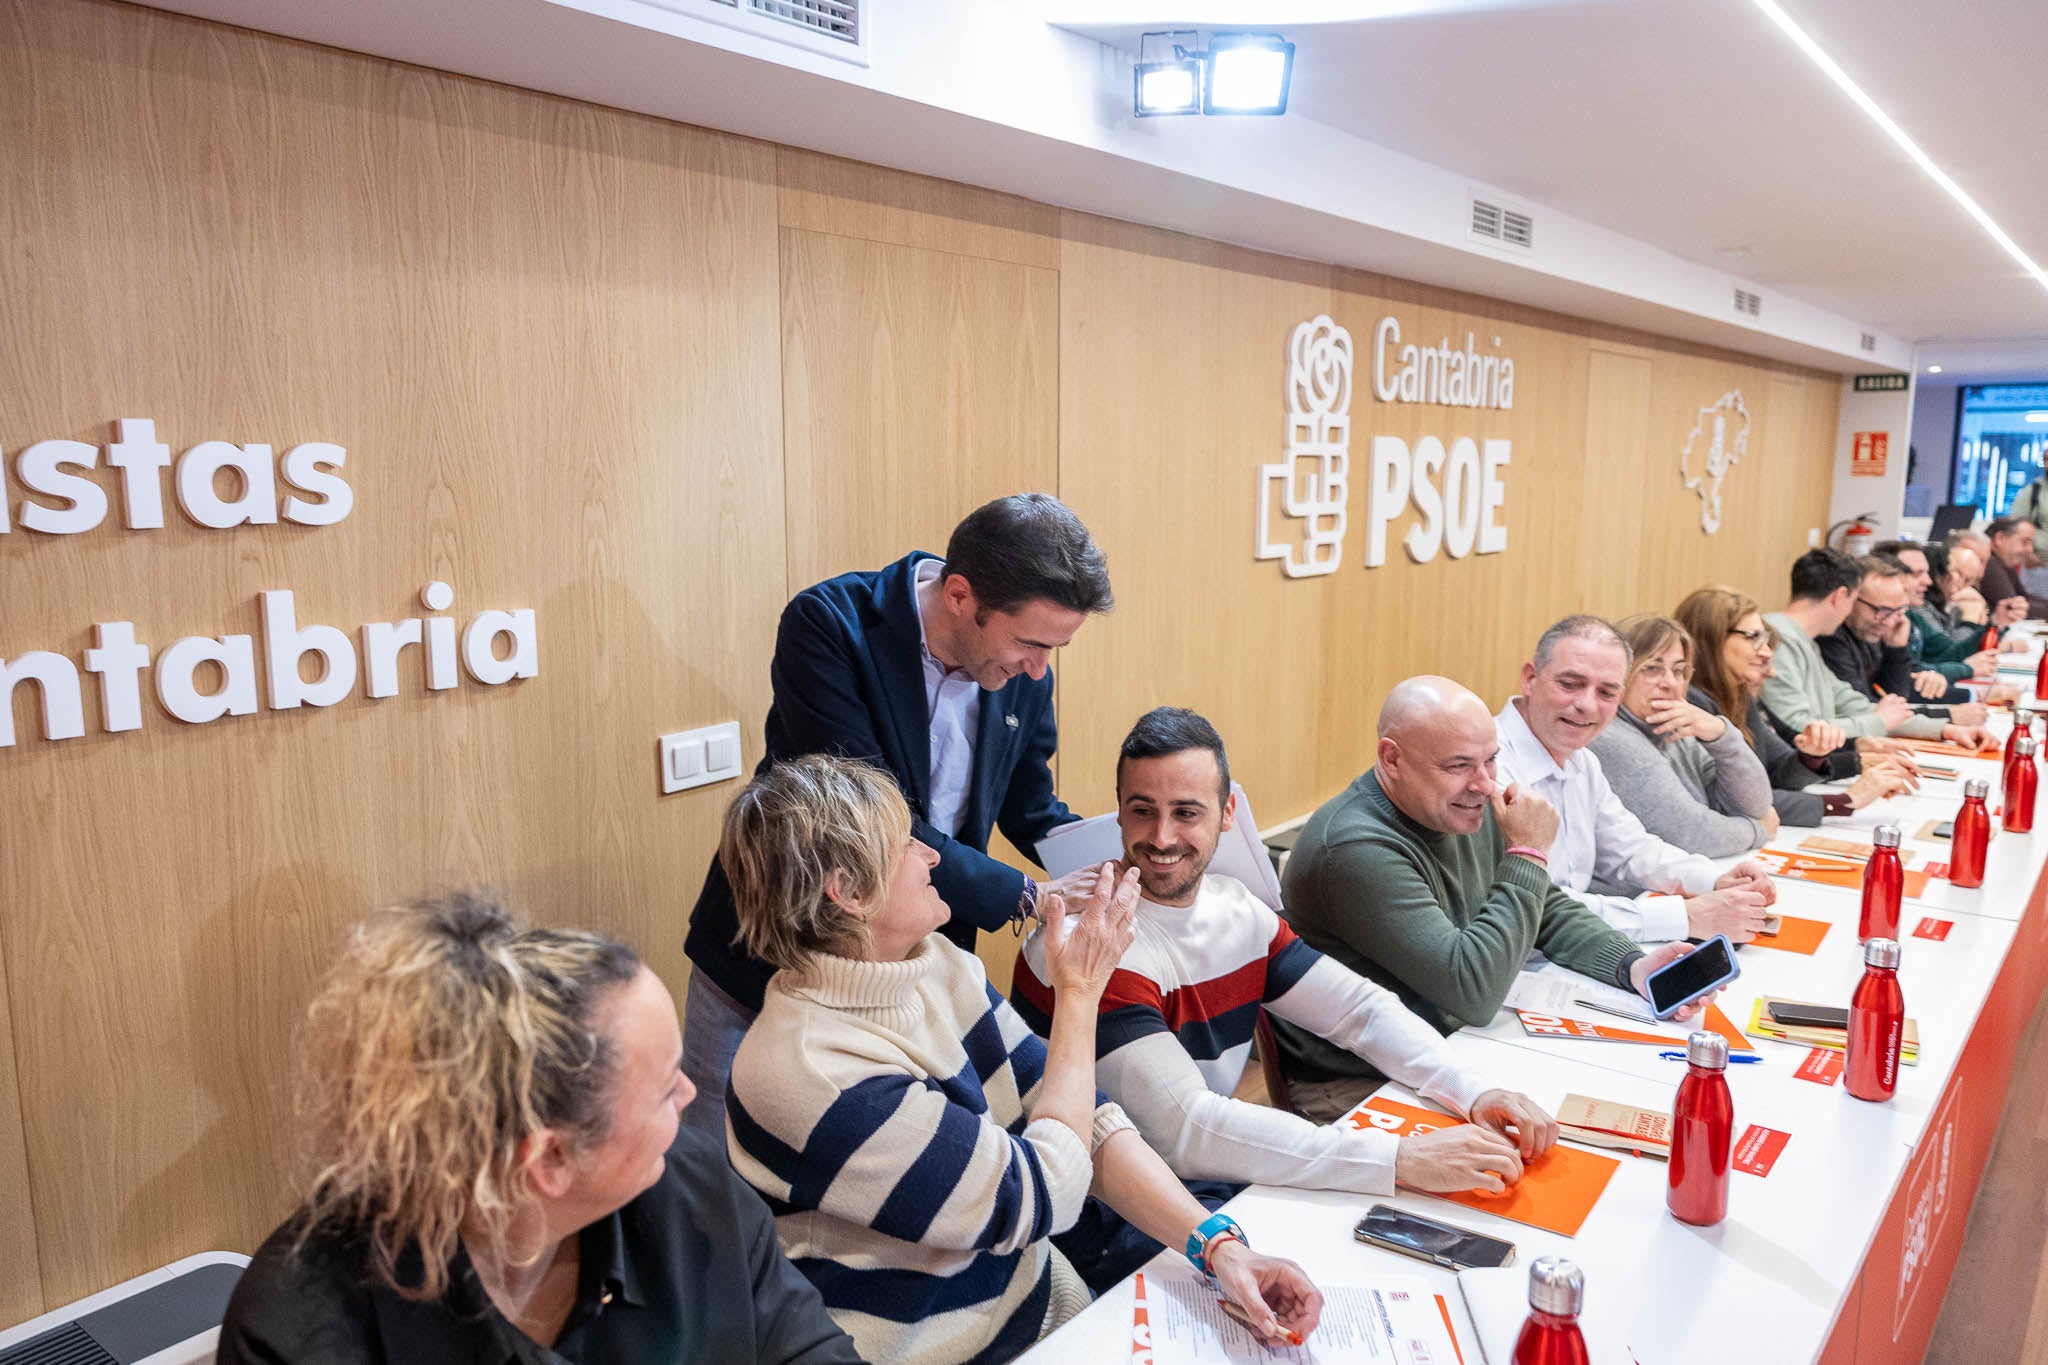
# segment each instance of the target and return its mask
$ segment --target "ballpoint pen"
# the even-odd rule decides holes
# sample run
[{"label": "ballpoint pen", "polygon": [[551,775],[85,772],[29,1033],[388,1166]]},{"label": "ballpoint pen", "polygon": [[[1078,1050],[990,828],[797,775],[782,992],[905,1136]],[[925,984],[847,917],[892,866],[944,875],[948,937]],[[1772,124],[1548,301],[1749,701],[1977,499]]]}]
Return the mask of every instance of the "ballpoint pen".
[{"label": "ballpoint pen", "polygon": [[[1759,1055],[1731,1052],[1727,1059],[1729,1064],[1740,1064],[1759,1063],[1764,1059]],[[1688,1057],[1686,1051],[1674,1050],[1663,1050],[1658,1054],[1660,1059],[1686,1061]]]}]

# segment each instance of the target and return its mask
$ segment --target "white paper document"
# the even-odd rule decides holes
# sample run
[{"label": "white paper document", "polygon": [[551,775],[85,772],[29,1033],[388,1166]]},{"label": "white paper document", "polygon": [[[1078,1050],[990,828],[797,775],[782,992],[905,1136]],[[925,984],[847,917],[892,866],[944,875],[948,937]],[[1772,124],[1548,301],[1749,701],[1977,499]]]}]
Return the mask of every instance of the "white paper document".
[{"label": "white paper document", "polygon": [[1191,1268],[1178,1267],[1142,1274],[1141,1296],[1133,1305],[1133,1365],[1221,1365],[1226,1362],[1280,1362],[1291,1365],[1315,1362],[1378,1362],[1384,1365],[1456,1365],[1460,1358],[1434,1291],[1421,1278],[1386,1276],[1350,1285],[1319,1283],[1324,1300],[1319,1324],[1301,1347],[1267,1348],[1221,1307],[1218,1293]]},{"label": "white paper document", "polygon": [[1655,1019],[1643,997],[1597,981],[1554,963],[1547,963],[1540,968],[1519,972],[1505,1000],[1505,1007],[1555,1017],[1655,1033],[1669,1033],[1675,1041],[1683,1042],[1687,1031]]}]

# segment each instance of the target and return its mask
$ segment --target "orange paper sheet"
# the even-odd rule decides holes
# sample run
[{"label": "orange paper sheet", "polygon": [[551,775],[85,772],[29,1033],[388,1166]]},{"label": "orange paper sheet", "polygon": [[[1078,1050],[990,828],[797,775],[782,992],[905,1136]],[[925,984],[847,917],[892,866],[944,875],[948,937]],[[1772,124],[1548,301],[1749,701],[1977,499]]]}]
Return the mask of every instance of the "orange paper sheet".
[{"label": "orange paper sheet", "polygon": [[1780,931],[1775,934],[1759,934],[1752,940],[1755,946],[1808,955],[1816,953],[1830,926],[1826,922],[1792,916],[1781,916]]},{"label": "orange paper sheet", "polygon": [[[1538,1037],[1569,1038],[1651,1045],[1669,1048],[1683,1046],[1683,1040],[1669,1035],[1660,1035],[1586,1021],[1514,1010],[1528,1035]],[[1750,1041],[1715,1004],[1709,1002],[1701,1021],[1694,1027],[1715,1032],[1725,1038],[1733,1052],[1754,1052]],[[1673,1027],[1686,1027],[1673,1022]]]},{"label": "orange paper sheet", "polygon": [[[1620,1164],[1619,1160],[1560,1144],[1540,1158],[1526,1165],[1523,1177],[1500,1196],[1472,1191],[1434,1196],[1478,1210],[1568,1236],[1575,1236]],[[1374,1128],[1401,1136],[1451,1127],[1465,1122],[1451,1115],[1375,1096],[1365,1101],[1343,1120],[1359,1130]]]},{"label": "orange paper sheet", "polygon": [[[1854,890],[1861,890],[1864,864],[1853,861],[1767,847],[1757,851],[1756,856],[1773,875]],[[1923,893],[1930,879],[1928,872],[1903,868],[1903,895],[1916,898]]]}]

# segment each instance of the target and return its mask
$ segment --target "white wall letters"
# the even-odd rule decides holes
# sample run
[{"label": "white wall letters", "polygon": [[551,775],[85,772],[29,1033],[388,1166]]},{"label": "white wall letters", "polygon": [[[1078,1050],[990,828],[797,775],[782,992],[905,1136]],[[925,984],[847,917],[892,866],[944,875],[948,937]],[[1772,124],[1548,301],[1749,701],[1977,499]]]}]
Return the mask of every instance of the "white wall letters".
[{"label": "white wall letters", "polygon": [[[1290,409],[1286,460],[1259,467],[1255,559],[1280,558],[1287,577],[1322,576],[1338,568],[1348,516],[1348,450],[1352,364],[1351,334],[1325,314],[1296,326],[1289,347],[1288,393]],[[1416,563],[1429,563],[1444,549],[1453,558],[1505,552],[1508,534],[1500,519],[1505,503],[1504,470],[1511,461],[1511,443],[1505,439],[1444,438],[1428,433],[1413,443],[1392,435],[1372,436],[1368,469],[1365,568],[1385,565],[1389,529],[1413,505],[1417,516],[1402,538],[1406,553]],[[1480,354],[1468,332],[1464,351],[1453,351],[1446,336],[1434,349],[1401,343],[1398,319],[1382,317],[1374,331],[1374,393],[1382,401],[1509,409],[1513,401],[1513,361],[1503,354]],[[1293,538],[1275,533],[1275,503],[1283,516],[1303,522]]]},{"label": "white wall letters", "polygon": [[[259,593],[263,698],[270,710],[331,707],[348,696],[361,676],[366,698],[386,698],[401,692],[405,647],[419,646],[412,675],[427,692],[454,690],[463,671],[484,687],[538,676],[538,631],[532,609],[483,610],[459,633],[456,619],[439,614],[360,626],[361,660],[351,634],[325,623],[300,624],[295,592],[278,588]],[[353,510],[353,490],[342,475],[348,453],[340,445],[315,441],[296,444],[276,462],[269,444],[206,440],[189,447],[175,462],[150,419],[121,419],[105,454],[108,468],[118,471],[125,525],[133,531],[164,528],[164,478],[169,472],[180,508],[195,524],[217,530],[291,522],[310,527],[335,525]],[[248,634],[181,637],[154,654],[129,620],[96,622],[91,646],[83,652],[84,671],[98,678],[99,727],[110,734],[143,728],[142,674],[153,667],[153,691],[166,714],[194,725],[258,711],[258,642]],[[93,478],[102,449],[86,442],[52,439],[28,445],[15,464],[27,492],[61,502],[61,507],[23,498],[18,518],[21,529],[51,535],[78,535],[102,525],[111,504],[107,488]],[[0,749],[16,746],[11,697],[19,684],[32,683],[39,693],[43,739],[81,738],[87,731],[78,663],[58,652],[30,650],[0,661]],[[446,613],[455,601],[451,585],[437,580],[420,589],[419,600],[431,613]],[[11,533],[9,486],[4,456],[0,454],[0,533]],[[320,661],[310,681],[301,666],[310,654]],[[219,475],[231,474],[232,492],[223,497]],[[287,494],[279,505],[280,473]]]}]

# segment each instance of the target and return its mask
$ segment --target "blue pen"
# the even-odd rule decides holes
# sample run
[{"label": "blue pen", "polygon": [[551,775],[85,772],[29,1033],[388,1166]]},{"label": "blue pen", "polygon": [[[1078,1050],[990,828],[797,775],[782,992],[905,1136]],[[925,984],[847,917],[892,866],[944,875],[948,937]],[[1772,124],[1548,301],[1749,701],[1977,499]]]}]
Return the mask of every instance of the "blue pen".
[{"label": "blue pen", "polygon": [[[1758,1063],[1763,1060],[1760,1055],[1735,1053],[1731,1052],[1727,1059],[1730,1064],[1741,1064]],[[1688,1060],[1687,1052],[1681,1051],[1665,1050],[1658,1054],[1661,1059],[1684,1061]]]}]

